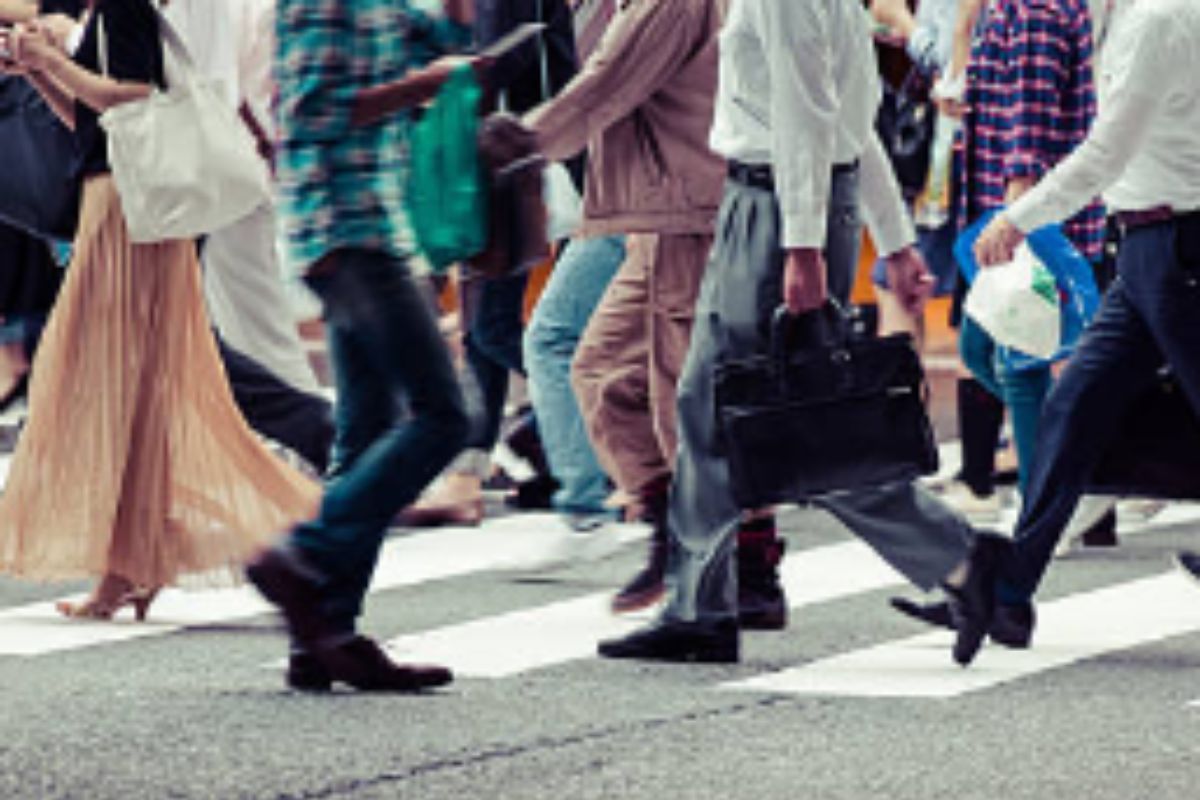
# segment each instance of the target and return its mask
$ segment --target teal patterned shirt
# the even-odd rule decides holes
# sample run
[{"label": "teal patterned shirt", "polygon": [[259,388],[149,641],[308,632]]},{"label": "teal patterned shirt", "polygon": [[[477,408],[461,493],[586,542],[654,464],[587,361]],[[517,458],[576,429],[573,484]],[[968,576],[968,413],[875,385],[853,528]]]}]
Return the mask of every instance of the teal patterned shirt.
[{"label": "teal patterned shirt", "polygon": [[407,253],[402,191],[406,174],[410,116],[400,113],[368,126],[352,127],[351,114],[359,90],[393,81],[445,54],[459,50],[469,42],[469,29],[417,8],[413,0],[277,0],[276,61],[278,140],[276,167],[281,217],[287,241],[287,262],[299,274],[327,254],[341,248],[364,248],[403,256]]}]

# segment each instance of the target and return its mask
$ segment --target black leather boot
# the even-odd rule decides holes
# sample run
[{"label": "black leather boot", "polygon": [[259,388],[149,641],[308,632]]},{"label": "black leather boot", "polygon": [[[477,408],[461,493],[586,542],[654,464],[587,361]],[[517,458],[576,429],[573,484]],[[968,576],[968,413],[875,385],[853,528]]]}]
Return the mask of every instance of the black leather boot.
[{"label": "black leather boot", "polygon": [[777,534],[774,515],[744,521],[737,532],[738,615],[740,628],[748,630],[781,630],[787,626],[788,605],[777,571],[787,544]]}]

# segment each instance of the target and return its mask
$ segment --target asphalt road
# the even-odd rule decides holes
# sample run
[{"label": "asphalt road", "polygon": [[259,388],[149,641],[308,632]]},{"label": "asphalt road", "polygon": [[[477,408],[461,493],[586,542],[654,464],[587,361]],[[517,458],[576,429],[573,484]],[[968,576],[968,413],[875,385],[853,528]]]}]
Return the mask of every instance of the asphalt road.
[{"label": "asphalt road", "polygon": [[742,663],[732,666],[685,666],[603,662],[589,655],[595,639],[611,629],[602,599],[638,566],[642,545],[632,542],[602,562],[534,569],[538,551],[554,541],[554,523],[544,518],[507,519],[475,531],[399,532],[391,541],[382,587],[372,594],[363,627],[411,657],[444,653],[461,675],[448,690],[425,696],[304,695],[284,690],[280,663],[286,648],[278,620],[236,589],[172,593],[151,611],[151,622],[84,623],[57,619],[43,602],[83,588],[0,582],[0,682],[0,798],[474,798],[720,798],[954,798],[1195,798],[1200,769],[1200,588],[1170,570],[1170,553],[1195,541],[1196,508],[1174,507],[1112,550],[1088,551],[1057,563],[1045,587],[1042,626],[1034,649],[1020,654],[988,648],[969,672],[950,664],[947,635],[928,634],[888,610],[886,598],[907,588],[824,515],[796,511],[786,515],[793,618],[787,632],[746,634]]}]

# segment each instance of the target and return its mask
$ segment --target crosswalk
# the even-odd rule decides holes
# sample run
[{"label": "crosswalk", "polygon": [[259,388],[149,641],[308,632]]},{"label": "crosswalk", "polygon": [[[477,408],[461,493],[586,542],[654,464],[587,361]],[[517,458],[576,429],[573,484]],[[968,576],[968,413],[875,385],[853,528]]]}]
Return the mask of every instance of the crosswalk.
[{"label": "crosswalk", "polygon": [[[867,644],[812,661],[796,655],[796,663],[731,680],[718,678],[700,686],[706,691],[815,696],[946,699],[990,689],[1109,654],[1200,632],[1200,589],[1175,571],[1162,571],[1065,595],[1040,605],[1035,647],[1024,652],[989,647],[969,671],[953,667],[948,656],[949,632],[933,631]],[[609,593],[562,586],[562,596],[543,602],[390,637],[385,644],[398,658],[448,664],[463,678],[490,681],[511,679],[592,658],[597,640],[622,634],[647,621],[653,612],[631,618],[615,616],[608,610]],[[492,518],[477,528],[448,528],[397,535],[386,543],[371,592],[379,596],[402,587],[415,593],[434,582],[468,580],[483,573],[523,575],[546,566],[569,532],[565,525],[551,513]],[[203,590],[169,589],[154,604],[149,622],[137,623],[125,617],[106,623],[62,619],[48,600],[0,610],[0,658],[30,659],[87,648],[109,647],[247,620],[271,613],[271,609],[247,586]],[[854,539],[796,549],[786,557],[780,573],[793,609],[840,604],[873,592],[900,587],[904,581],[864,545]],[[1174,503],[1152,520],[1144,522],[1128,547],[1136,548],[1141,537],[1200,523],[1200,505]],[[614,526],[600,533],[628,546],[645,538],[643,526]],[[278,660],[261,666],[278,670]],[[1127,543],[1134,526],[1122,531]],[[1075,569],[1068,561],[1058,569]]]}]

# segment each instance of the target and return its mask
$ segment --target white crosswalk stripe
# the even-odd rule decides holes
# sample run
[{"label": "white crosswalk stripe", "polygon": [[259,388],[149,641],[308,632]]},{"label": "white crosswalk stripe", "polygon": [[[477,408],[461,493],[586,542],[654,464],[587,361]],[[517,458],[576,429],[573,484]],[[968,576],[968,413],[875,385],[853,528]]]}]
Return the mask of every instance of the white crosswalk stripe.
[{"label": "white crosswalk stripe", "polygon": [[1034,648],[1021,651],[988,646],[968,670],[953,666],[949,658],[950,632],[936,632],[890,642],[778,672],[728,684],[723,688],[787,694],[874,697],[908,697],[949,698],[976,691],[1093,657],[1200,630],[1200,595],[1184,578],[1173,572],[1163,575],[1116,585],[1040,605]]}]

